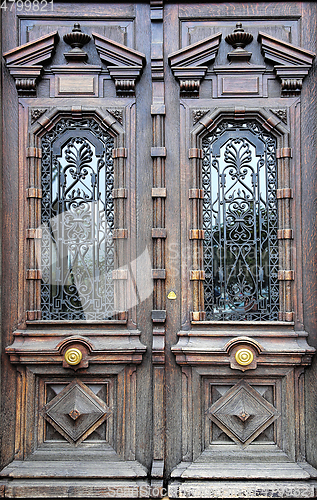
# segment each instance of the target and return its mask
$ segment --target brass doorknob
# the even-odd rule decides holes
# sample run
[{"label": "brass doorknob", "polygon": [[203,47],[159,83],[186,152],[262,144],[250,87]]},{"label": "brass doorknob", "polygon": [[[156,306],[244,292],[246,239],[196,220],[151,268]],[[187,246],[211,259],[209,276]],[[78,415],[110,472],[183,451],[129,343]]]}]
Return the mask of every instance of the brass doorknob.
[{"label": "brass doorknob", "polygon": [[235,357],[236,362],[240,365],[244,365],[245,366],[251,364],[254,358],[253,353],[250,349],[245,348],[241,348],[236,352]]},{"label": "brass doorknob", "polygon": [[75,366],[73,365],[78,365],[81,361],[83,356],[81,351],[77,348],[70,348],[65,352],[64,357],[65,361],[70,365]]}]

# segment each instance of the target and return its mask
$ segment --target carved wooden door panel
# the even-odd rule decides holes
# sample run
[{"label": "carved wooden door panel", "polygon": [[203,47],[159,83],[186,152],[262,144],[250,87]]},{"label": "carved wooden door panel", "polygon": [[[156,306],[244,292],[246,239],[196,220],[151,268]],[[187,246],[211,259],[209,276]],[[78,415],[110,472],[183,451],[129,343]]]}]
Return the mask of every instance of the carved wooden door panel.
[{"label": "carved wooden door panel", "polygon": [[317,14],[315,3],[198,3],[154,2],[119,3],[40,2],[29,0],[2,4],[3,209],[2,238],[2,396],[3,420],[0,491],[7,498],[201,497],[218,498],[262,497],[307,498],[315,496],[317,472],[315,421],[317,417],[314,355],[316,343],[316,264],[314,222],[316,135],[316,100],[314,83]]}]

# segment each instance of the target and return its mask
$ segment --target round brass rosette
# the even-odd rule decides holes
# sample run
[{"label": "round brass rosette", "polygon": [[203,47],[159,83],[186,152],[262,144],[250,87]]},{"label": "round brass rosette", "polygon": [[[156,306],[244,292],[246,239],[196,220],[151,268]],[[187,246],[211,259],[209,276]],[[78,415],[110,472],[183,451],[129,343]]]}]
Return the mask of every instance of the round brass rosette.
[{"label": "round brass rosette", "polygon": [[65,361],[70,365],[77,365],[81,362],[82,358],[82,352],[77,348],[71,348],[67,350],[64,355]]},{"label": "round brass rosette", "polygon": [[252,351],[246,348],[241,348],[236,352],[235,357],[236,362],[240,365],[244,365],[245,366],[251,364],[254,358],[253,353]]}]

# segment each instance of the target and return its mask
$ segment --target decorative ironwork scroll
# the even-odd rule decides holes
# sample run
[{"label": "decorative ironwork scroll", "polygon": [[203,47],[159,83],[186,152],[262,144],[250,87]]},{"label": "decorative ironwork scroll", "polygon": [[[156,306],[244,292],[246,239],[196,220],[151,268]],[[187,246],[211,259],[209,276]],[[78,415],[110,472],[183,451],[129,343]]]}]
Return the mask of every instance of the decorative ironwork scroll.
[{"label": "decorative ironwork scroll", "polygon": [[42,213],[41,217],[42,229],[41,265],[42,273],[41,298],[42,318],[46,320],[103,320],[112,318],[114,306],[114,289],[112,275],[114,267],[114,245],[112,237],[114,224],[114,207],[112,195],[114,184],[114,174],[112,154],[113,138],[101,129],[95,121],[90,119],[80,120],[62,119],[42,139]]},{"label": "decorative ironwork scroll", "polygon": [[229,121],[223,123],[202,141],[204,154],[202,172],[202,182],[204,190],[203,213],[203,227],[205,231],[204,250],[204,262],[205,276],[204,291],[206,320],[277,320],[279,308],[278,266],[279,262],[277,232],[278,220],[276,195],[277,183],[276,154],[276,139],[254,121],[237,124]]}]

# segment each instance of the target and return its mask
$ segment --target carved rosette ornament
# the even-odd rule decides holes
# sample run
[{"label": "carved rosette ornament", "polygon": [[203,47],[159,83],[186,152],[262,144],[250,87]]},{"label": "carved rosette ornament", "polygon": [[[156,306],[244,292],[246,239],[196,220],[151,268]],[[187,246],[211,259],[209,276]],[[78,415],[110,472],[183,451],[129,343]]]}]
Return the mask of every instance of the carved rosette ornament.
[{"label": "carved rosette ornament", "polygon": [[193,118],[193,125],[194,125],[199,122],[199,120],[205,116],[209,111],[210,110],[206,110],[196,109],[198,110],[193,110],[192,116]]},{"label": "carved rosette ornament", "polygon": [[67,53],[63,53],[66,59],[71,62],[79,62],[86,61],[89,55],[81,48],[85,45],[91,40],[90,36],[82,32],[79,23],[75,23],[71,33],[66,34],[63,38],[64,42],[71,46],[71,50]]},{"label": "carved rosette ornament", "polygon": [[123,123],[123,110],[117,109],[107,109],[107,112],[113,116],[122,126]]},{"label": "carved rosette ornament", "polygon": [[287,124],[287,110],[284,108],[278,109],[280,108],[274,109],[271,108],[270,111],[274,114],[279,118],[281,119],[283,123]]},{"label": "carved rosette ornament", "polygon": [[225,37],[225,41],[235,49],[233,51],[229,52],[227,56],[230,62],[234,61],[243,62],[248,61],[251,57],[252,53],[245,50],[245,46],[249,44],[253,41],[253,35],[244,31],[242,27],[242,23],[238,22],[232,34],[230,34]]},{"label": "carved rosette ornament", "polygon": [[47,110],[47,108],[33,108],[30,113],[31,117],[31,122],[32,124],[36,122]]}]

